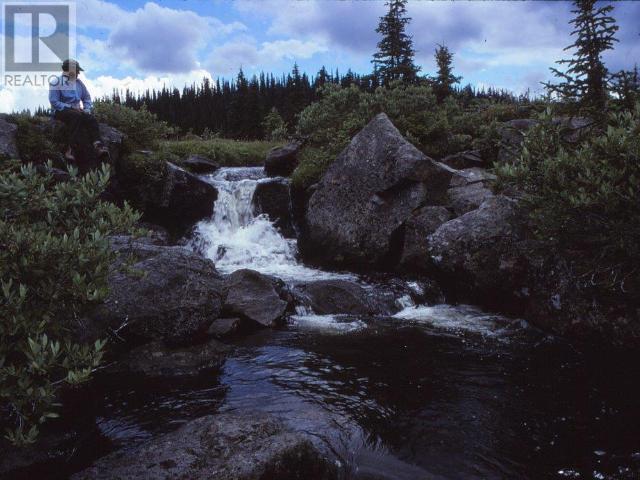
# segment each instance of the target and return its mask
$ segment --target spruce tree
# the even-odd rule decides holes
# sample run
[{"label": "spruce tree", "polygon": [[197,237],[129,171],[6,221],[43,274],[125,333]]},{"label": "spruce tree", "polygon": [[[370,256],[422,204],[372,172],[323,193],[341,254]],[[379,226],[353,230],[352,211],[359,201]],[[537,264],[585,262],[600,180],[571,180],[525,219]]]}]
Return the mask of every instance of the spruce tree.
[{"label": "spruce tree", "polygon": [[610,14],[613,9],[611,5],[596,7],[596,0],[574,0],[575,9],[571,11],[575,16],[570,22],[574,28],[571,35],[576,37],[575,42],[564,50],[575,49],[574,58],[561,60],[555,63],[568,66],[565,73],[555,68],[550,68],[555,76],[562,80],[557,84],[548,83],[544,84],[550,94],[559,95],[561,99],[571,104],[575,104],[579,109],[594,113],[603,112],[607,104],[608,72],[603,62],[602,57],[603,52],[611,49],[616,41],[615,34],[618,29],[614,19]]},{"label": "spruce tree", "polygon": [[389,0],[386,4],[388,11],[386,15],[380,18],[380,22],[376,32],[380,33],[382,37],[377,46],[378,50],[373,56],[374,71],[384,84],[399,79],[407,83],[413,83],[417,81],[417,75],[420,69],[414,63],[414,51],[412,38],[406,34],[405,29],[411,18],[406,16],[406,6],[407,0]]},{"label": "spruce tree", "polygon": [[433,79],[434,91],[439,102],[443,101],[446,97],[453,93],[453,85],[460,82],[463,77],[453,75],[452,64],[453,55],[445,45],[438,44],[438,46],[435,51],[435,58],[438,69],[437,76]]}]

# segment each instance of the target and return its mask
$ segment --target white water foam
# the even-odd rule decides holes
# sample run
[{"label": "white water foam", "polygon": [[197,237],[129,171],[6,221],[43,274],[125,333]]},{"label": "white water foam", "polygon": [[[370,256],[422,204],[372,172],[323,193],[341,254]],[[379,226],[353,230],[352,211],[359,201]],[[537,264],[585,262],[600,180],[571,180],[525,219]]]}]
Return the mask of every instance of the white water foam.
[{"label": "white water foam", "polygon": [[300,330],[313,331],[320,331],[324,333],[348,333],[364,329],[367,325],[362,321],[346,315],[321,315],[307,314],[305,315],[295,315],[291,316],[289,321],[290,325]]},{"label": "white water foam", "polygon": [[202,248],[205,256],[213,260],[218,270],[227,273],[246,268],[278,277],[286,281],[303,281],[340,278],[353,279],[354,275],[327,272],[306,267],[297,261],[297,246],[295,240],[283,238],[266,215],[254,216],[252,201],[257,184],[264,178],[263,167],[252,168],[223,168],[214,174],[203,178],[218,189],[218,198],[214,206],[214,218],[199,223],[196,227],[194,246]]},{"label": "white water foam", "polygon": [[433,306],[411,306],[395,314],[394,318],[410,320],[419,323],[427,324],[435,328],[458,334],[466,332],[479,334],[492,337],[502,336],[511,327],[522,327],[522,321],[509,319],[505,317],[484,312],[478,308],[468,305],[456,305],[441,304]]}]

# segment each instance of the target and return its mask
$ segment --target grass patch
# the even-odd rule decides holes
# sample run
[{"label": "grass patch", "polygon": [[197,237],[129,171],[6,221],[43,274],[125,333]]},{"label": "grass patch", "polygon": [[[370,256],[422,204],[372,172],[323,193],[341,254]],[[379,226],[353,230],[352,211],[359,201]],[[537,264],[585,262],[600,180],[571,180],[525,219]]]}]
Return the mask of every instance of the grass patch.
[{"label": "grass patch", "polygon": [[264,164],[265,157],[270,149],[277,146],[281,146],[283,142],[251,141],[239,141],[235,140],[218,138],[218,139],[205,140],[197,139],[165,141],[160,143],[160,150],[167,152],[180,158],[186,159],[189,155],[195,154],[204,156],[209,158],[221,166],[230,167],[253,166],[260,166]]}]

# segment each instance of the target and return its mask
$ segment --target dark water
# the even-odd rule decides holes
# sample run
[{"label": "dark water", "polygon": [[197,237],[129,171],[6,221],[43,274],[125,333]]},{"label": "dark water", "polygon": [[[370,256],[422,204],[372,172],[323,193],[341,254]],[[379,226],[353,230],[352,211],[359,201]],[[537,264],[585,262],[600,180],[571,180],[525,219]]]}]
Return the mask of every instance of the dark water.
[{"label": "dark water", "polygon": [[627,358],[614,358],[608,355],[577,353],[570,346],[515,323],[478,331],[399,319],[363,320],[358,329],[340,329],[324,323],[294,325],[283,331],[261,332],[243,340],[220,372],[194,380],[145,382],[139,379],[103,376],[93,390],[98,432],[91,432],[75,443],[76,453],[66,452],[64,459],[50,462],[12,478],[64,478],[67,471],[77,469],[112,448],[127,448],[155,434],[175,428],[188,419],[220,411],[264,410],[279,416],[296,429],[310,433],[317,442],[336,453],[350,478],[364,478],[369,471],[390,479],[457,478],[640,478],[640,412],[638,395],[639,365]]}]

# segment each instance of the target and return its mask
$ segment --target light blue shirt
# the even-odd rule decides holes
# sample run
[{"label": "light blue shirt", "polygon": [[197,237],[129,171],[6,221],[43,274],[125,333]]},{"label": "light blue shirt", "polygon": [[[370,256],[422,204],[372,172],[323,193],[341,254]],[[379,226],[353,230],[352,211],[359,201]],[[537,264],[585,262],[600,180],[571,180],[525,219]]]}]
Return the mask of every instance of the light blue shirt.
[{"label": "light blue shirt", "polygon": [[91,112],[92,106],[92,102],[91,97],[85,85],[80,79],[70,80],[67,76],[63,74],[50,82],[49,91],[49,100],[54,113],[69,108],[73,108],[82,102],[84,111]]}]

